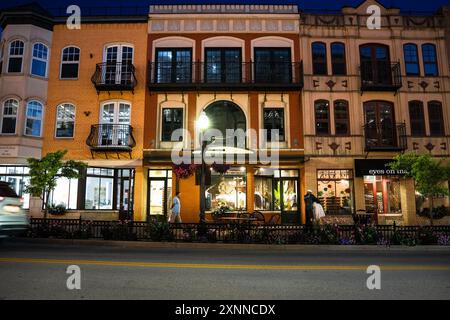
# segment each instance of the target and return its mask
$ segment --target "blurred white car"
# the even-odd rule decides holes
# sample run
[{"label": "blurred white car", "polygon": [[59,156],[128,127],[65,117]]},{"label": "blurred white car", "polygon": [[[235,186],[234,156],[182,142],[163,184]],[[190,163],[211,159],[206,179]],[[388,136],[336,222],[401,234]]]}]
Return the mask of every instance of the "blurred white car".
[{"label": "blurred white car", "polygon": [[5,182],[0,182],[0,239],[5,238],[10,235],[23,233],[29,226],[29,220],[27,214],[22,207],[23,203],[23,199],[17,195],[15,191]]}]

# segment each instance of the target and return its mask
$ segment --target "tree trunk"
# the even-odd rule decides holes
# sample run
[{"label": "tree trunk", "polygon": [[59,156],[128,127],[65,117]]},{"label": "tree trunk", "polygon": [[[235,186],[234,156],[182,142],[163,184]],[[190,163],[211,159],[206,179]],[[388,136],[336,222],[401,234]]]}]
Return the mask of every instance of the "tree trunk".
[{"label": "tree trunk", "polygon": [[44,217],[45,218],[47,218],[48,212],[49,201],[50,191],[47,191],[46,193],[45,202]]},{"label": "tree trunk", "polygon": [[434,213],[433,212],[434,206],[433,197],[430,197],[430,225],[433,226],[433,217]]}]

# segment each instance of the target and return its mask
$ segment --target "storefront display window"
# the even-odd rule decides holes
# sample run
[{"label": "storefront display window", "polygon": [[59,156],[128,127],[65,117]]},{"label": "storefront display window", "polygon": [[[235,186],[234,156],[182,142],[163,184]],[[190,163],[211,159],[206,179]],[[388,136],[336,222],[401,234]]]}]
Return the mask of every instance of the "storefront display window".
[{"label": "storefront display window", "polygon": [[326,214],[335,215],[352,214],[354,210],[353,187],[353,174],[352,170],[317,170],[317,181],[318,185],[317,190],[317,196],[323,207]]},{"label": "storefront display window", "polygon": [[246,210],[246,175],[245,168],[236,168],[232,167],[225,174],[220,174],[213,171],[211,175],[211,185],[206,190],[206,210],[214,210],[222,207],[226,207],[230,210]]},{"label": "storefront display window", "polygon": [[259,168],[255,171],[254,186],[255,184],[254,199],[254,206],[255,210],[268,211],[296,211],[299,209],[298,196],[298,170],[263,168]]},{"label": "storefront display window", "polygon": [[396,176],[364,176],[364,191],[366,212],[370,213],[385,214],[401,214],[400,180],[400,178]]}]

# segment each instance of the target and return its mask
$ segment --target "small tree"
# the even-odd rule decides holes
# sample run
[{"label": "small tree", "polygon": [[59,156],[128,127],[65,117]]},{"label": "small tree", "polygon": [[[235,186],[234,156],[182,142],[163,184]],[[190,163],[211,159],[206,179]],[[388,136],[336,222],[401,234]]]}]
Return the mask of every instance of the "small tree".
[{"label": "small tree", "polygon": [[450,164],[446,163],[442,160],[438,160],[430,155],[428,154],[419,155],[413,152],[402,154],[394,157],[394,161],[388,165],[395,170],[402,170],[406,172],[405,177],[412,178],[415,180],[416,190],[425,197],[430,200],[430,224],[433,225],[433,219],[434,199],[442,196],[449,195],[448,187],[442,185],[450,179]]},{"label": "small tree", "polygon": [[69,179],[80,178],[81,171],[87,167],[86,163],[71,160],[65,161],[62,160],[68,150],[60,150],[53,153],[49,153],[41,159],[29,158],[27,160],[30,171],[29,170],[30,178],[30,183],[26,186],[25,191],[33,196],[41,198],[45,203],[44,217],[47,217],[50,196],[51,192],[55,189],[58,177],[64,177]]}]

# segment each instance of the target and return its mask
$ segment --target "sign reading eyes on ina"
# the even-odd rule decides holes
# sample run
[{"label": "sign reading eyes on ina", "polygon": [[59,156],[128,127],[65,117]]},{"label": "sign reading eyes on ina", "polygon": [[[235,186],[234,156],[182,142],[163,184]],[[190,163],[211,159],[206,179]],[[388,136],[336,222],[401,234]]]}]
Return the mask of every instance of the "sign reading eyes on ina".
[{"label": "sign reading eyes on ina", "polygon": [[401,176],[407,173],[403,170],[395,170],[391,168],[387,165],[395,160],[389,159],[373,159],[367,160],[359,159],[355,159],[355,176],[358,177],[368,176],[391,175],[397,175]]}]

